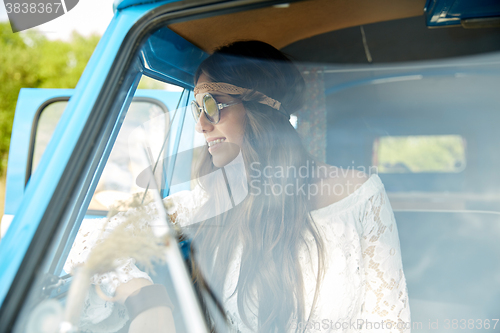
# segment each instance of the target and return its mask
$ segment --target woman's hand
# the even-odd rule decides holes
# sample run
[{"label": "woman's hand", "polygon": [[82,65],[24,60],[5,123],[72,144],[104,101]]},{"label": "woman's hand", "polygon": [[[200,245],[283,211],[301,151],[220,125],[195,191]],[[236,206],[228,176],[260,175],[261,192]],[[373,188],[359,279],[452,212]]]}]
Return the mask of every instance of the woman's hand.
[{"label": "woman's hand", "polygon": [[159,307],[151,308],[139,314],[131,323],[129,329],[129,333],[142,333],[146,332],[151,333],[176,333],[173,316],[172,312],[170,308],[163,306]]},{"label": "woman's hand", "polygon": [[[163,306],[159,306],[157,307],[151,308],[144,311],[137,315],[132,321],[129,328],[129,333],[141,333],[145,332],[158,333],[176,333],[172,311],[169,307]],[[126,283],[119,286],[116,290],[115,298],[117,302],[124,303],[126,299],[130,296],[136,295],[143,287],[152,285],[153,283],[146,279],[141,278],[139,279],[133,279]]]},{"label": "woman's hand", "polygon": [[137,278],[129,281],[129,282],[119,285],[116,290],[115,297],[116,301],[123,304],[129,296],[137,294],[142,287],[148,286],[153,284],[152,282],[146,279],[142,278]]}]

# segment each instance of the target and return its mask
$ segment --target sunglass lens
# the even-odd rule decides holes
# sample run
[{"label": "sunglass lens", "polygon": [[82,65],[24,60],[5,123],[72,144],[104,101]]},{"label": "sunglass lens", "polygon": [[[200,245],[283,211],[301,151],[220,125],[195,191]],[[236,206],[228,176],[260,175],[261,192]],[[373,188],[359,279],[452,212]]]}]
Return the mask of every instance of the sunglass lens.
[{"label": "sunglass lens", "polygon": [[207,117],[211,122],[216,123],[219,121],[219,112],[217,103],[213,97],[209,94],[208,94],[203,97],[203,102],[205,110]]},{"label": "sunglass lens", "polygon": [[192,101],[191,104],[191,109],[193,116],[195,120],[195,122],[198,122],[201,112],[199,107],[196,101]]}]

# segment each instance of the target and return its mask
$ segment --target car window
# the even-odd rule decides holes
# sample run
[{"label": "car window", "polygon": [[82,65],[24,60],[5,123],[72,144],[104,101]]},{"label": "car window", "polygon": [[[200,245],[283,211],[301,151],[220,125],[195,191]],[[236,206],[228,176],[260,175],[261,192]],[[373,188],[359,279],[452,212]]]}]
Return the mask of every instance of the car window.
[{"label": "car window", "polygon": [[379,173],[411,173],[434,172],[445,172],[450,173],[463,171],[466,165],[465,151],[466,147],[466,142],[460,135],[443,135],[439,136],[385,136],[374,139],[373,148],[373,160],[372,164],[377,167]]},{"label": "car window", "polygon": [[[168,107],[154,98],[136,97],[130,106],[105,168],[89,205],[88,214],[100,216],[105,216],[115,202],[119,200],[127,200],[132,194],[138,190],[135,180],[141,170],[141,166],[137,165],[133,148],[129,143],[130,137],[135,134],[142,125],[149,126],[154,123],[154,128],[148,128],[150,142],[162,142],[169,128]],[[36,130],[32,147],[33,152],[30,175],[35,171],[42,155],[68,102],[64,101],[55,101],[44,107],[40,112],[37,123],[35,125]],[[150,147],[152,153],[159,151],[159,147]],[[171,92],[171,98],[175,98],[175,92]]]},{"label": "car window", "polygon": [[50,140],[59,120],[62,115],[67,104],[67,100],[63,101],[56,101],[49,104],[43,108],[40,112],[36,126],[33,148],[33,155],[31,163],[31,169],[30,176],[36,169],[43,153]]},{"label": "car window", "polygon": [[[175,234],[191,274],[197,278],[193,284],[199,298],[191,307],[205,310],[209,325],[234,327],[256,319],[241,319],[235,291],[246,282],[234,277],[244,271],[249,277],[275,267],[266,265],[275,257],[289,258],[294,244],[278,242],[290,225],[283,217],[280,224],[270,224],[270,212],[280,207],[286,213],[302,209],[285,197],[289,188],[315,196],[319,191],[335,201],[307,211],[327,235],[328,256],[350,257],[355,252],[361,261],[372,257],[374,249],[349,250],[386,232],[397,234],[401,259],[398,275],[404,274],[408,297],[413,331],[458,330],[464,325],[479,330],[478,325],[498,330],[500,255],[500,177],[498,173],[499,115],[500,49],[470,50],[462,46],[458,58],[450,50],[430,51],[421,56],[414,50],[396,52],[382,41],[383,31],[425,29],[413,18],[346,28],[281,45],[280,49],[294,59],[305,85],[295,95],[303,94],[302,106],[294,110],[284,128],[272,128],[274,134],[297,133],[305,153],[316,163],[333,165],[337,173],[367,176],[368,185],[356,184],[355,190],[337,193],[334,185],[284,187],[268,181],[292,171],[299,181],[304,171],[317,169],[278,169],[247,163],[255,151],[246,150],[241,127],[229,126],[225,129],[239,144],[204,129],[217,123],[212,107],[220,103],[220,119],[228,119],[246,111],[267,100],[263,97],[252,104],[245,97],[233,101],[234,94],[222,93],[202,98],[194,96],[194,77],[197,67],[213,50],[185,35],[207,26],[206,18],[192,20],[149,30],[130,71],[136,80],[122,86],[118,107],[124,109],[104,144],[114,146],[98,155],[102,162],[92,176],[98,180],[86,189],[83,209],[110,211],[109,218],[87,219],[75,213],[65,228],[59,228],[43,267],[56,267],[49,273],[39,274],[17,324],[17,332],[30,331],[48,308],[59,316],[74,300],[80,329],[97,332],[107,320],[122,329],[128,323],[122,303],[115,299],[116,285],[136,277],[165,285],[172,300],[175,325],[179,332],[189,331],[190,321],[178,281],[190,281],[183,262],[169,252],[165,236]],[[369,188],[387,192],[385,216],[374,213],[370,220],[381,229],[378,235],[355,237],[342,248],[337,242],[355,234],[370,213],[362,209],[359,199]],[[131,102],[140,78],[171,93],[167,111],[148,101]],[[243,267],[231,260],[255,245],[270,239],[271,246],[246,261],[256,265]],[[264,191],[267,199],[256,215],[243,216],[244,206],[257,197]],[[325,310],[337,296],[349,303],[356,298],[327,289],[319,296]],[[231,156],[220,166],[207,154],[226,143]],[[74,287],[79,265],[93,273],[91,282],[80,288]],[[102,302],[110,312],[100,318],[90,315],[89,306]],[[333,262],[328,286],[349,269]],[[288,158],[270,146],[265,158]],[[347,38],[345,53],[356,52],[356,57],[346,56],[336,43]],[[465,43],[469,35],[447,37],[438,32],[451,45],[456,37]],[[284,293],[263,288],[259,292],[273,294],[280,301]],[[323,325],[326,318],[312,316],[310,325]],[[395,280],[383,281],[383,289],[395,290]],[[366,266],[376,271],[383,268],[384,263],[371,262]],[[389,228],[380,227],[384,217],[397,223]],[[251,144],[261,147],[274,141],[264,139]],[[224,16],[237,13],[214,16],[222,22],[236,22]],[[257,131],[249,118],[244,131]],[[316,277],[314,264],[304,280]],[[351,228],[338,225],[339,221],[351,221]],[[423,33],[415,43],[432,38]],[[370,187],[379,177],[383,185]],[[304,297],[315,295],[312,287]],[[73,291],[86,301],[73,298]],[[191,22],[191,31],[181,24]],[[256,224],[263,233],[254,234]],[[220,249],[227,257],[216,256]],[[243,219],[249,223],[238,229]],[[287,5],[272,8],[286,10]]]}]

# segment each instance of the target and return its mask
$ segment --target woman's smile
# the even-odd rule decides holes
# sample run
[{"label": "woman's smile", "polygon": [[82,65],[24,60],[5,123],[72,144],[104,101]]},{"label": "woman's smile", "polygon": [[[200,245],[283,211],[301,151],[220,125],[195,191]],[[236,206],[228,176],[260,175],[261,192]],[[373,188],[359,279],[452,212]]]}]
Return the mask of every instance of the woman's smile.
[{"label": "woman's smile", "polygon": [[[219,122],[216,124],[211,123],[207,118],[205,114],[201,114],[196,124],[195,128],[199,133],[203,133],[207,142],[208,151],[212,156],[213,164],[217,167],[221,167],[231,162],[238,154],[243,141],[246,119],[246,111],[242,103],[238,103],[224,108],[221,112]],[[214,91],[212,94],[218,103],[230,103],[234,102],[234,97],[226,94],[220,94]],[[197,84],[212,81],[203,73],[199,78]],[[202,94],[196,96],[198,104],[202,103]]]},{"label": "woman's smile", "polygon": [[211,138],[207,139],[207,144],[209,148],[208,149],[210,153],[214,152],[216,150],[221,147],[221,143],[225,142],[226,138],[225,137],[223,138]]}]

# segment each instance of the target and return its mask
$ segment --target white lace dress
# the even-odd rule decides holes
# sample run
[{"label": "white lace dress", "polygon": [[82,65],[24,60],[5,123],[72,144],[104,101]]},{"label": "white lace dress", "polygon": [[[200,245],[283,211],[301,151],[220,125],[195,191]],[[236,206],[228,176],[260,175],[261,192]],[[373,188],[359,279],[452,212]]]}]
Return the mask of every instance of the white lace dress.
[{"label": "white lace dress", "polygon": [[[308,323],[295,323],[292,327],[292,332],[298,326],[309,332],[410,332],[410,313],[406,283],[403,271],[398,233],[394,216],[383,185],[378,175],[374,174],[348,197],[326,207],[310,212],[324,240],[326,252],[325,272],[315,307]],[[102,301],[94,294],[87,299],[86,309],[81,326],[82,330],[102,332],[121,328],[128,319],[126,312],[117,304]],[[235,257],[230,264],[229,273],[224,286],[224,306],[234,332],[256,332],[257,317],[250,317],[252,327],[247,327],[239,317],[237,303],[237,295],[233,294],[238,280],[241,255],[241,247],[236,250]],[[301,248],[299,261],[302,267],[305,289],[306,316],[311,312],[316,286],[317,259],[313,237],[309,234],[306,240],[311,251]],[[93,283],[100,284],[107,293],[112,294],[118,285],[134,278],[150,278],[145,274],[136,268],[133,260],[129,260],[116,272],[94,277]],[[196,192],[182,192],[173,196],[174,206],[167,212],[181,225],[189,220],[194,209],[203,203],[203,194]],[[65,267],[67,271],[85,260],[88,250],[96,241],[92,236],[92,229],[96,228],[94,219],[91,226],[82,225]],[[120,217],[116,217],[108,228],[113,228],[113,224],[120,223]]]}]

